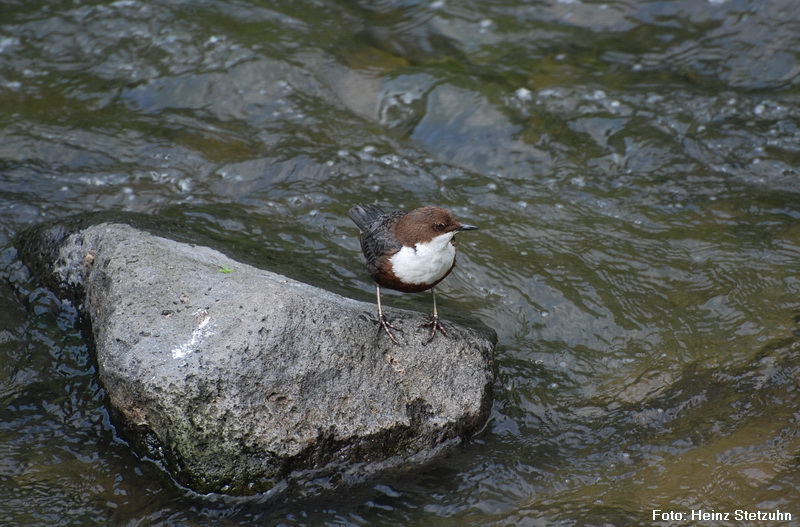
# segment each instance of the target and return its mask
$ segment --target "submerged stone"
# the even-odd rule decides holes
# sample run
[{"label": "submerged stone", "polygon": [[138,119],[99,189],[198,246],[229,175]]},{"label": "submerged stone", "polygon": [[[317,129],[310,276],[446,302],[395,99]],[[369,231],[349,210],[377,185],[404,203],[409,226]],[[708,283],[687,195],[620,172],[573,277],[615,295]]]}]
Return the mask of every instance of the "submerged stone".
[{"label": "submerged stone", "polygon": [[418,328],[422,314],[389,309],[391,319],[404,329],[397,347],[375,330],[373,304],[356,301],[234,260],[213,249],[169,240],[122,224],[102,223],[71,232],[55,227],[36,229],[24,241],[23,259],[54,288],[74,296],[93,333],[99,374],[118,430],[143,455],[160,460],[178,482],[196,491],[247,494],[267,490],[282,482],[303,482],[319,477],[339,478],[360,477],[391,466],[423,461],[478,430],[486,421],[491,403],[493,337],[448,323],[449,339],[438,336],[426,346],[427,330]]}]

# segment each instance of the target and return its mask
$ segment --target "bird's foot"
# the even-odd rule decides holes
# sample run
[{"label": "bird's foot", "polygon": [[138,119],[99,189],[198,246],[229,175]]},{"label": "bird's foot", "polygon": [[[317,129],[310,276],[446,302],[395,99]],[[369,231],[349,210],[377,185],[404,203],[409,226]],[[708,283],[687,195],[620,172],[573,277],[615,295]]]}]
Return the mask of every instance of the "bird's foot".
[{"label": "bird's foot", "polygon": [[381,314],[378,318],[377,324],[379,325],[378,330],[378,334],[383,330],[395,345],[400,345],[391,331],[393,330],[397,331],[402,332],[402,329],[395,326],[389,322],[385,315]]},{"label": "bird's foot", "polygon": [[432,313],[429,316],[429,321],[419,326],[422,328],[425,327],[430,327],[430,334],[426,344],[431,342],[435,336],[437,330],[441,332],[445,337],[449,337],[448,336],[447,332],[442,324],[441,324],[439,316]]}]

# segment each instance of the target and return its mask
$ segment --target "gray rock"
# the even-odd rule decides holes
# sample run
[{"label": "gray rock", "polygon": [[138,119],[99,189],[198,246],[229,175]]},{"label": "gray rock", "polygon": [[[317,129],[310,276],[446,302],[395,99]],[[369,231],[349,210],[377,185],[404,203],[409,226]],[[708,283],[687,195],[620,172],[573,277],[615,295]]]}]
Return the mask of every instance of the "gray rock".
[{"label": "gray rock", "polygon": [[491,402],[493,338],[449,323],[449,338],[438,336],[426,347],[426,330],[418,328],[423,314],[388,309],[388,316],[406,331],[399,334],[401,345],[395,347],[373,324],[375,305],[345,298],[277,274],[234,261],[216,250],[165,239],[122,224],[102,223],[71,233],[51,229],[38,232],[37,241],[57,245],[35,253],[54,262],[33,262],[56,278],[60,289],[76,292],[82,314],[91,322],[101,383],[105,387],[114,420],[122,435],[147,456],[160,459],[177,481],[195,491],[250,494],[290,482],[304,482],[320,476],[339,478],[359,477],[387,467],[422,461],[478,430],[485,423]]}]

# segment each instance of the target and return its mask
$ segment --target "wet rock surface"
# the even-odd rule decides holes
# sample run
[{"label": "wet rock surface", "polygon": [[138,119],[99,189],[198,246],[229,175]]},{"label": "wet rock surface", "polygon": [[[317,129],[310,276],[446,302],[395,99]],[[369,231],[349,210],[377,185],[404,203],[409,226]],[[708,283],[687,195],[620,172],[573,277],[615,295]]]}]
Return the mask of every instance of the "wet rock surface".
[{"label": "wet rock surface", "polygon": [[24,237],[22,255],[29,267],[65,296],[71,295],[92,327],[99,374],[119,431],[141,454],[161,460],[177,481],[196,491],[247,494],[267,490],[280,483],[319,477],[359,477],[390,466],[422,461],[478,430],[485,423],[491,403],[493,337],[449,323],[449,339],[439,336],[426,346],[427,330],[418,328],[424,314],[388,309],[389,316],[403,329],[398,347],[375,331],[374,305],[345,298],[298,281],[236,261],[211,248],[173,241],[121,224],[100,223],[71,233],[60,227],[40,228]]}]

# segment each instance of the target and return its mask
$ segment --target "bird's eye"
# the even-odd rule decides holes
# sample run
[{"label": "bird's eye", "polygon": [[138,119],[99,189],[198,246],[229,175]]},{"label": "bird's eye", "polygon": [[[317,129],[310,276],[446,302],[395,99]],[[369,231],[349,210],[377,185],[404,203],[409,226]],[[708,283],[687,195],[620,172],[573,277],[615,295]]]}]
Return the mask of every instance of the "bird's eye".
[{"label": "bird's eye", "polygon": [[445,230],[445,225],[442,223],[435,223],[434,226],[435,230],[440,231],[440,232]]}]

